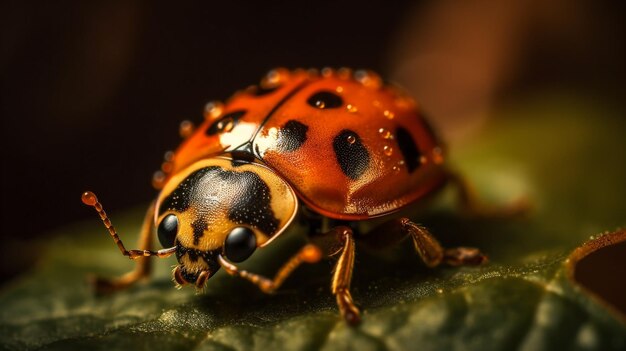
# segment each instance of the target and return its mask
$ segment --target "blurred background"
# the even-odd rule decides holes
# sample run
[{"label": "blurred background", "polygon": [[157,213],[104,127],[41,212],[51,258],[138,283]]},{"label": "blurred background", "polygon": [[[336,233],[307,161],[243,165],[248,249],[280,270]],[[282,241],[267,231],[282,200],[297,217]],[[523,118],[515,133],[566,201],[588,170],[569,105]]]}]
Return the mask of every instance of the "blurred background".
[{"label": "blurred background", "polygon": [[80,193],[89,188],[97,193],[115,222],[115,212],[148,203],[156,194],[150,184],[152,174],[160,165],[164,152],[175,148],[179,142],[178,125],[183,118],[200,123],[204,104],[210,100],[227,98],[235,91],[257,82],[266,71],[276,67],[349,67],[374,69],[388,80],[404,86],[417,99],[450,145],[463,145],[489,121],[492,109],[538,91],[553,90],[585,96],[625,109],[625,47],[624,8],[619,1],[554,0],[462,1],[350,1],[283,2],[201,1],[183,3],[136,1],[73,1],[51,2],[7,1],[0,5],[1,50],[0,57],[2,136],[2,227],[3,251],[21,252],[7,264],[0,265],[0,280],[8,279],[29,264],[36,253],[34,242],[45,242],[51,230],[81,219],[98,220],[94,212],[80,203]]}]

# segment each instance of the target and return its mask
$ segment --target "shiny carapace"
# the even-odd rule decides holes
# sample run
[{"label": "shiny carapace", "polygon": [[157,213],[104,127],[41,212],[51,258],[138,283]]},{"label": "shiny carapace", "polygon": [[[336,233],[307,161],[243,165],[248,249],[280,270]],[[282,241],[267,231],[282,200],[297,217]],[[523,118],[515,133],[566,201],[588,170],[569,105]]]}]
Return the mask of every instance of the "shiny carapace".
[{"label": "shiny carapace", "polygon": [[[98,291],[111,291],[125,287],[148,275],[151,266],[146,256],[166,257],[174,254],[178,261],[172,277],[179,286],[190,284],[202,289],[215,272],[222,268],[230,274],[249,280],[266,292],[273,292],[301,262],[313,263],[327,256],[337,260],[331,286],[341,313],[348,322],[356,323],[361,319],[350,293],[356,237],[365,242],[395,243],[406,237],[411,237],[419,255],[428,266],[447,264],[479,264],[487,259],[476,249],[463,247],[443,249],[427,229],[400,215],[406,209],[451,181],[458,186],[463,204],[468,208],[475,203],[461,178],[447,169],[442,146],[425,119],[417,103],[396,87],[387,85],[373,72],[346,69],[294,70],[277,69],[270,72],[259,84],[235,93],[226,103],[212,102],[205,107],[205,121],[196,128],[188,121],[181,123],[181,134],[185,139],[175,152],[168,152],[160,171],[154,175],[153,184],[161,192],[147,211],[138,250],[126,250],[94,194],[90,192],[83,193],[83,202],[95,208],[123,254],[139,261],[134,271],[115,279],[95,279]],[[288,260],[272,279],[241,269],[237,265],[278,237],[297,216],[310,225],[310,242]],[[375,220],[378,226],[373,229],[357,233],[360,222]],[[164,249],[153,251],[151,246],[155,233]]]}]

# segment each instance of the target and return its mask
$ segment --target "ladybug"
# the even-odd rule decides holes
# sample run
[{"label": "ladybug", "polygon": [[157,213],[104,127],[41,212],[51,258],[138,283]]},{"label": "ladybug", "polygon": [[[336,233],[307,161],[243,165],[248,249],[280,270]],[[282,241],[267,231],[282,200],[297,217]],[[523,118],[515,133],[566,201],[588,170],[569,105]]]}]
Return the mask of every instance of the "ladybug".
[{"label": "ladybug", "polygon": [[[398,88],[384,84],[374,72],[325,69],[321,71],[274,69],[258,84],[238,92],[225,104],[214,102],[206,105],[204,122],[194,129],[188,121],[181,124],[181,134],[186,138],[174,153],[168,152],[161,169],[153,178],[153,185],[161,191],[148,210],[140,238],[140,250],[126,249],[93,192],[84,192],[82,202],[95,208],[123,255],[138,260],[134,271],[115,279],[96,278],[95,285],[98,291],[111,291],[123,288],[148,275],[150,271],[148,256],[167,257],[175,254],[178,264],[172,274],[177,286],[189,284],[201,289],[221,267],[228,273],[248,280],[267,293],[275,291],[300,263],[313,263],[327,257],[336,259],[331,288],[342,316],[351,324],[360,322],[360,312],[351,298],[350,285],[354,262],[356,241],[392,244],[410,236],[418,254],[427,266],[473,264],[480,264],[488,260],[478,249],[465,247],[444,249],[428,230],[405,217],[412,207],[447,183],[459,186],[462,202],[470,210],[475,203],[464,181],[446,167],[443,146],[435,135],[415,102]],[[242,269],[236,265],[271,243],[297,218],[309,224],[311,242],[303,247],[271,279]],[[151,245],[155,231],[163,249],[154,251]]]}]

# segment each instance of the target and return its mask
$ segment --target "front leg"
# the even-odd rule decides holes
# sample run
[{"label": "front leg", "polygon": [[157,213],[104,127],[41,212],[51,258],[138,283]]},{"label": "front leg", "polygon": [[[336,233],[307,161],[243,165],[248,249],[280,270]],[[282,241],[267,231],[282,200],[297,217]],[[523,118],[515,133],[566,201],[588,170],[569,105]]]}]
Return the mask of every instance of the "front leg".
[{"label": "front leg", "polygon": [[220,255],[218,259],[220,264],[229,274],[243,278],[258,286],[264,293],[271,293],[278,289],[287,277],[302,263],[316,263],[324,256],[332,257],[339,255],[334,271],[331,287],[331,291],[335,295],[341,314],[348,323],[357,324],[360,320],[360,312],[353,302],[350,291],[350,286],[354,262],[354,241],[352,230],[347,227],[339,226],[323,234],[313,237],[314,244],[307,244],[282,267],[272,279],[240,269]]},{"label": "front leg", "polygon": [[261,275],[242,270],[230,262],[220,255],[218,257],[219,264],[231,275],[238,276],[247,280],[258,286],[264,293],[272,293],[279,288],[289,275],[302,263],[316,263],[321,259],[322,255],[320,250],[316,245],[308,244],[302,248],[281,267],[273,279],[268,278]]}]

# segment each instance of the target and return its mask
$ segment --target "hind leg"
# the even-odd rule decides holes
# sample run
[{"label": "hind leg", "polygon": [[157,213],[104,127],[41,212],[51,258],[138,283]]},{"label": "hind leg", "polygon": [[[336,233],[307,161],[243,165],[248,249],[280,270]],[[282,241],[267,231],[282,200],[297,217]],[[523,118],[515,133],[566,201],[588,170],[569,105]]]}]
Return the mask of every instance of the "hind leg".
[{"label": "hind leg", "polygon": [[475,265],[487,262],[487,257],[476,248],[468,247],[443,248],[434,236],[424,227],[417,224],[406,218],[401,218],[386,222],[371,232],[364,236],[363,240],[368,246],[380,248],[397,244],[408,236],[412,239],[415,249],[424,263],[429,267],[434,267],[443,263],[454,266],[463,265]]}]

